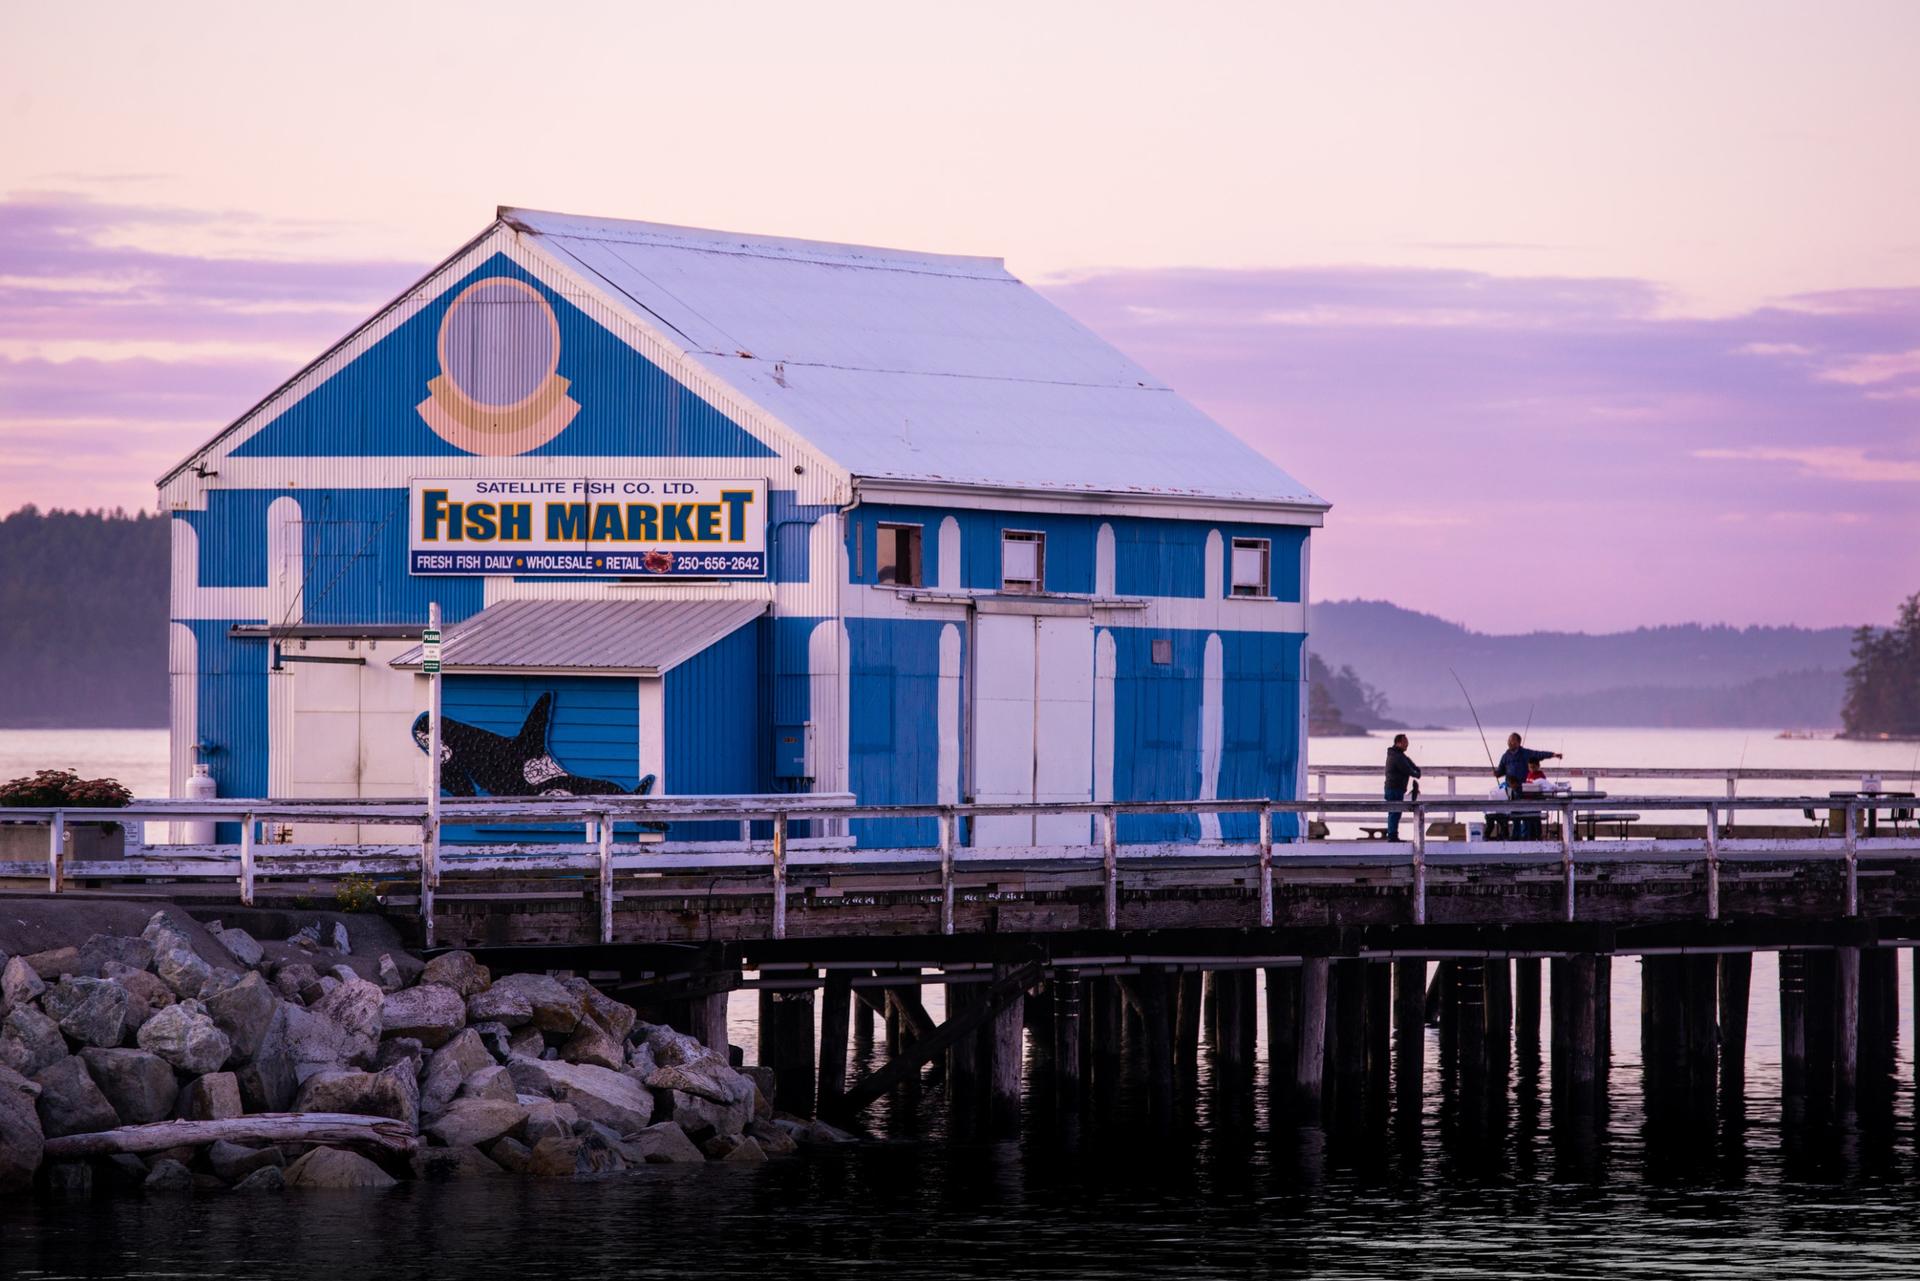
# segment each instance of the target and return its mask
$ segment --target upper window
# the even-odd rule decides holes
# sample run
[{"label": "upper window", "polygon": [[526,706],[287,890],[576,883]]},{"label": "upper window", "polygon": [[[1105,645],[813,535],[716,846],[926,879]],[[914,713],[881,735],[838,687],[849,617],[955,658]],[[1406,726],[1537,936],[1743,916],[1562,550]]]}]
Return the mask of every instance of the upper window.
[{"label": "upper window", "polygon": [[1003,534],[1002,555],[1002,590],[1007,592],[1036,593],[1043,591],[1044,559],[1044,533],[1006,530]]},{"label": "upper window", "polygon": [[1234,596],[1265,598],[1271,596],[1269,571],[1270,543],[1268,539],[1234,538],[1232,545],[1231,585],[1230,594]]},{"label": "upper window", "polygon": [[917,525],[882,524],[878,524],[876,536],[876,582],[881,585],[912,587],[922,586],[922,527]]}]

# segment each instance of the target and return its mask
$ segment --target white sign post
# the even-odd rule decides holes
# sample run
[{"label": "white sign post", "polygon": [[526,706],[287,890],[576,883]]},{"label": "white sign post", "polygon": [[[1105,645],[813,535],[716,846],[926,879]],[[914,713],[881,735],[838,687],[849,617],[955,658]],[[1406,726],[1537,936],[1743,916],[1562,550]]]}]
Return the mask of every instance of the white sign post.
[{"label": "white sign post", "polygon": [[423,670],[429,679],[429,695],[427,820],[423,840],[421,903],[427,946],[433,946],[433,890],[438,884],[438,850],[441,837],[440,804],[442,785],[442,701],[440,647],[441,610],[438,602],[430,602],[428,626],[423,631]]}]

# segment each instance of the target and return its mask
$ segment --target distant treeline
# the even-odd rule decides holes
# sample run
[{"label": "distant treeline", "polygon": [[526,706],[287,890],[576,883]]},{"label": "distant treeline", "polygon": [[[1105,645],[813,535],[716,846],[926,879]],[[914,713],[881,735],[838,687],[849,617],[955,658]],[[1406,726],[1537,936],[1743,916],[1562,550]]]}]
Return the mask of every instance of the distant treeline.
[{"label": "distant treeline", "polygon": [[1458,682],[1465,683],[1483,718],[1534,724],[1829,729],[1840,725],[1850,633],[1844,628],[1664,626],[1605,634],[1550,632],[1495,636],[1381,601],[1334,601],[1313,605],[1310,644],[1335,672],[1351,666],[1384,696],[1379,713],[1416,724],[1467,725],[1470,716]]},{"label": "distant treeline", "polygon": [[1853,663],[1847,674],[1843,721],[1846,734],[1857,737],[1920,737],[1920,592],[1903,602],[1892,627],[1884,629],[1862,627],[1854,634]]},{"label": "distant treeline", "polygon": [[30,505],[0,519],[0,727],[153,727],[167,723],[169,531],[166,517],[120,511],[41,511]]}]

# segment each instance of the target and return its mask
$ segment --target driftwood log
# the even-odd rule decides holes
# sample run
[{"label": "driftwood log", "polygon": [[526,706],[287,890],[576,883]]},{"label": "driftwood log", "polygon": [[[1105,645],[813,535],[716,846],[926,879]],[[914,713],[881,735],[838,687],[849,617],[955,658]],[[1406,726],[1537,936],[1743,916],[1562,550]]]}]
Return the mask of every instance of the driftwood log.
[{"label": "driftwood log", "polygon": [[300,1142],[369,1148],[399,1153],[412,1152],[418,1141],[407,1123],[385,1117],[338,1113],[264,1113],[217,1120],[176,1120],[126,1126],[104,1131],[58,1137],[45,1141],[45,1158],[55,1159],[163,1151],[171,1148],[207,1145],[220,1140],[232,1142]]}]

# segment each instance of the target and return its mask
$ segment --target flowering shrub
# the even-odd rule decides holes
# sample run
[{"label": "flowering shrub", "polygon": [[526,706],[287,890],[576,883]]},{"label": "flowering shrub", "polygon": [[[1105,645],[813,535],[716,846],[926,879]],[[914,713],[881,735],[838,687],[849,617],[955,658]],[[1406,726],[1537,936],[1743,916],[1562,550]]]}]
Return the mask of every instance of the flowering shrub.
[{"label": "flowering shrub", "polygon": [[0,807],[54,807],[118,808],[127,805],[132,798],[130,790],[113,778],[83,779],[68,770],[44,770],[0,784]]}]

